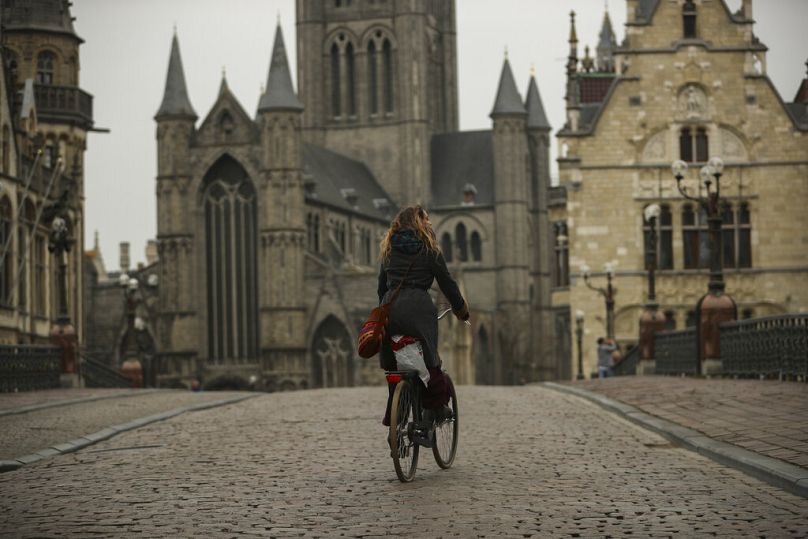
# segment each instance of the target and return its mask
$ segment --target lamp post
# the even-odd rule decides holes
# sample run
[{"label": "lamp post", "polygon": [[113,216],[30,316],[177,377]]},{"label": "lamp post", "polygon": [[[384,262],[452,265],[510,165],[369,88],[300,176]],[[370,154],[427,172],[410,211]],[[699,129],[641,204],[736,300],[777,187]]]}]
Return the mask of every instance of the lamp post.
[{"label": "lamp post", "polygon": [[607,337],[614,340],[614,296],[616,292],[612,284],[614,274],[614,270],[612,264],[607,264],[604,269],[607,277],[607,286],[604,288],[593,286],[590,282],[590,272],[588,267],[584,266],[583,271],[584,282],[588,288],[599,293],[604,298],[606,307],[606,321]]},{"label": "lamp post", "polygon": [[640,360],[637,365],[636,374],[653,374],[655,370],[655,334],[665,329],[665,315],[658,310],[659,305],[656,300],[655,287],[655,273],[657,262],[657,247],[656,224],[661,212],[659,204],[651,204],[644,209],[644,218],[649,225],[650,233],[647,256],[648,278],[648,296],[644,311],[640,319]]},{"label": "lamp post", "polygon": [[159,277],[155,274],[149,275],[144,284],[139,278],[124,273],[119,276],[119,284],[123,290],[127,320],[124,351],[125,358],[121,366],[122,373],[133,381],[133,386],[138,387],[145,382],[145,386],[154,386],[156,382],[155,364],[153,366],[153,352],[146,343],[148,339],[145,319],[137,314],[138,306],[142,305],[146,308],[144,295],[144,289],[153,289],[157,287]]},{"label": "lamp post", "polygon": [[49,235],[48,249],[54,256],[57,262],[57,314],[56,321],[51,331],[51,340],[62,349],[62,375],[62,386],[74,386],[78,384],[77,339],[75,328],[71,322],[68,311],[67,298],[67,254],[75,241],[71,237],[66,219],[60,214],[62,207],[56,208],[54,205],[54,215],[51,221],[51,229]]},{"label": "lamp post", "polygon": [[710,244],[710,267],[708,291],[698,302],[696,310],[698,321],[697,327],[699,343],[699,371],[703,374],[714,374],[721,370],[720,347],[720,323],[737,319],[737,308],[733,299],[725,293],[722,262],[722,240],[721,236],[722,220],[720,210],[720,180],[723,173],[724,165],[722,158],[714,157],[699,171],[699,181],[704,187],[707,196],[691,196],[682,184],[688,169],[687,164],[681,160],[673,163],[672,171],[677,183],[677,189],[685,199],[696,202],[707,214]]},{"label": "lamp post", "polygon": [[577,345],[578,373],[576,378],[580,380],[586,379],[583,370],[583,351],[582,347],[583,335],[584,311],[577,310],[575,315],[576,325],[575,331],[576,335]]}]

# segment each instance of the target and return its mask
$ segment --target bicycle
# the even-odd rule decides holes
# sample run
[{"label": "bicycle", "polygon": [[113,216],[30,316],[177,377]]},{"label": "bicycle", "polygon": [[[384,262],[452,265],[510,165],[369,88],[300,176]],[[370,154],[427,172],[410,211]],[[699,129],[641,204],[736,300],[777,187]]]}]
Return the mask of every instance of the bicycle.
[{"label": "bicycle", "polygon": [[[448,403],[451,413],[448,417],[434,422],[425,419],[422,403],[422,393],[426,388],[420,378],[418,371],[409,370],[405,371],[385,371],[387,382],[396,384],[391,404],[391,417],[388,440],[396,474],[401,482],[409,482],[413,480],[416,471],[420,447],[431,448],[437,464],[442,469],[450,468],[455,458],[458,444],[459,426],[457,397],[453,382],[447,372],[445,374],[449,388],[450,399]],[[451,309],[447,309],[438,316],[438,320],[444,317]]]}]

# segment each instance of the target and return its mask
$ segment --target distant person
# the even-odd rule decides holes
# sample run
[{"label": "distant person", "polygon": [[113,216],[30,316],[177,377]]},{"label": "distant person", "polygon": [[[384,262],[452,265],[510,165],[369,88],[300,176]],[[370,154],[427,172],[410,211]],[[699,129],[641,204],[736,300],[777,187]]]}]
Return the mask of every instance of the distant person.
[{"label": "distant person", "polygon": [[606,339],[602,337],[597,339],[598,348],[597,352],[598,356],[598,378],[601,379],[608,376],[613,376],[613,360],[612,353],[617,350],[617,346],[611,338]]}]

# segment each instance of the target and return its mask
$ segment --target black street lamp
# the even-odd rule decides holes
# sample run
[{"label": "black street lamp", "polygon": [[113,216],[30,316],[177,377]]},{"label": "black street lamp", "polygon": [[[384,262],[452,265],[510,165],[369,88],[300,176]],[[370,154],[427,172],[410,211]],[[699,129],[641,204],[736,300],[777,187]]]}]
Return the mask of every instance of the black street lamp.
[{"label": "black street lamp", "polygon": [[686,199],[696,202],[707,215],[710,244],[710,267],[708,293],[700,299],[697,305],[700,371],[704,374],[710,374],[720,370],[720,323],[737,319],[737,308],[733,299],[725,294],[725,286],[722,263],[722,219],[720,211],[720,180],[723,173],[724,165],[722,158],[714,157],[699,172],[700,183],[704,186],[707,196],[693,196],[688,193],[682,182],[688,170],[688,164],[681,160],[673,163],[672,170],[680,194]]},{"label": "black street lamp", "polygon": [[655,287],[655,272],[657,264],[657,247],[656,224],[662,210],[658,204],[651,204],[645,208],[644,213],[645,220],[649,225],[649,236],[647,256],[648,280],[648,297],[643,314],[640,319],[640,361],[636,369],[636,374],[652,374],[655,369],[655,334],[665,329],[665,315],[658,310],[659,306],[656,300]]},{"label": "black street lamp", "polygon": [[143,282],[137,277],[122,273],[119,278],[119,283],[124,293],[125,306],[127,319],[127,325],[124,350],[125,358],[124,363],[128,363],[126,370],[138,371],[136,362],[140,363],[141,376],[146,386],[154,386],[156,382],[156,365],[154,365],[154,351],[147,333],[146,322],[143,317],[138,316],[138,306],[143,305],[144,309],[148,309],[144,295],[144,289],[155,289],[158,284],[158,276],[154,274],[149,275]]},{"label": "black street lamp", "polygon": [[612,282],[614,275],[614,270],[611,264],[605,265],[605,271],[607,279],[607,284],[606,288],[596,287],[590,283],[590,274],[589,269],[584,265],[583,272],[584,282],[588,288],[599,293],[604,298],[606,307],[607,337],[614,340],[614,296],[616,291],[613,287]]},{"label": "black street lamp", "polygon": [[578,372],[576,379],[580,380],[585,379],[583,368],[583,334],[584,312],[577,309],[575,317],[576,323],[575,334],[576,332],[577,346]]}]

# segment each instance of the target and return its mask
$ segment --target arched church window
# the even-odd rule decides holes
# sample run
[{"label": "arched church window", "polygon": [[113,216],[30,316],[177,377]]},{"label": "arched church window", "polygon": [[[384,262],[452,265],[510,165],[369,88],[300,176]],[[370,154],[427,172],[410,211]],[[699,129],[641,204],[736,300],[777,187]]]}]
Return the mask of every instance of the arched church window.
[{"label": "arched church window", "polygon": [[685,38],[697,38],[697,10],[693,0],[686,0],[683,6],[683,34]]},{"label": "arched church window", "polygon": [[394,102],[393,63],[392,47],[389,40],[385,38],[383,45],[383,69],[384,91],[384,98],[385,112],[392,113],[394,109]]},{"label": "arched church window", "polygon": [[37,73],[36,80],[37,84],[50,85],[54,84],[54,67],[56,58],[54,53],[49,51],[42,51],[37,58]]},{"label": "arched church window", "polygon": [[258,337],[256,238],[256,194],[252,183],[243,168],[234,159],[224,156],[210,169],[203,180],[204,192],[203,202],[205,210],[209,357],[214,360],[253,360],[257,359]]},{"label": "arched church window", "polygon": [[482,256],[481,253],[482,248],[481,243],[481,239],[480,234],[476,231],[472,231],[470,238],[470,244],[472,260],[475,261],[481,261]]},{"label": "arched church window", "polygon": [[332,114],[335,118],[340,117],[342,113],[341,106],[340,64],[340,54],[338,45],[334,43],[331,48],[330,54],[331,72],[331,90]]},{"label": "arched church window", "polygon": [[353,341],[344,325],[335,316],[329,316],[318,326],[312,341],[311,354],[313,383],[311,387],[349,387],[354,385],[354,356]]},{"label": "arched church window", "polygon": [[444,256],[445,262],[453,262],[453,255],[452,240],[450,235],[448,232],[444,232],[441,239],[441,250]]},{"label": "arched church window", "polygon": [[379,110],[378,89],[378,78],[377,49],[375,41],[371,40],[368,46],[368,63],[369,91],[370,111],[372,115],[378,114]]},{"label": "arched church window", "polygon": [[458,256],[458,261],[464,262],[468,260],[468,255],[467,232],[465,225],[462,222],[457,224],[455,231],[456,244]]},{"label": "arched church window", "polygon": [[[10,305],[11,299],[11,291],[13,275],[13,255],[9,250],[5,255],[0,266],[0,304],[6,305]],[[4,246],[10,242],[10,237],[12,233],[12,224],[13,220],[11,203],[7,195],[0,199],[0,246]]]},{"label": "arched church window", "polygon": [[356,116],[356,91],[355,68],[354,48],[352,43],[349,43],[346,47],[345,55],[346,61],[346,71],[347,81],[346,81],[348,97],[348,109],[347,111],[350,116]]}]

